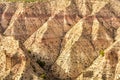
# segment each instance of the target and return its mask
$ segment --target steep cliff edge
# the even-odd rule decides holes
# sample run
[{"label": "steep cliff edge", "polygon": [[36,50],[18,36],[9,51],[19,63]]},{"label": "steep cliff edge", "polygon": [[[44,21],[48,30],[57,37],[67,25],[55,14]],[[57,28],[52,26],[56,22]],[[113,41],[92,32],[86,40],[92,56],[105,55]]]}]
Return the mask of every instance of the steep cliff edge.
[{"label": "steep cliff edge", "polygon": [[0,80],[119,80],[120,78],[120,68],[119,70],[120,62],[120,18],[120,1],[118,0],[47,0],[49,1],[40,2],[24,3],[18,2],[14,3],[10,2],[1,2],[0,5],[0,61]]}]

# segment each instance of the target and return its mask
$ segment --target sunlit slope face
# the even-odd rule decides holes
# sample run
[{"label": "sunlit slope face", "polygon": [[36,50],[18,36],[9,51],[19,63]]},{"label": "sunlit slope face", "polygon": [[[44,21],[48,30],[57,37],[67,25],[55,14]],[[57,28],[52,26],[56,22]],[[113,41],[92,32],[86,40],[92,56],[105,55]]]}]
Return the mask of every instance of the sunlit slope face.
[{"label": "sunlit slope face", "polygon": [[[0,71],[0,78],[5,79],[12,80],[21,80],[19,79],[26,80],[39,80],[44,78],[46,80],[85,80],[95,80],[100,79],[117,80],[119,76],[119,57],[120,45],[119,47],[120,41],[120,18],[119,20],[120,12],[119,5],[120,1],[118,0],[61,0],[49,0],[49,1],[25,3],[21,3],[21,1],[17,3],[6,2],[4,3],[0,3],[0,11],[1,9],[0,16],[0,34],[2,34],[0,37],[0,49],[1,55],[0,53],[1,60],[0,64],[7,63],[2,65]],[[18,46],[15,49],[14,46]],[[13,55],[7,55],[11,53]],[[11,67],[6,67],[6,65],[9,66]],[[21,56],[24,57],[25,58],[21,58]],[[6,70],[6,68],[9,69],[10,70]],[[4,35],[4,37],[1,36]]]}]

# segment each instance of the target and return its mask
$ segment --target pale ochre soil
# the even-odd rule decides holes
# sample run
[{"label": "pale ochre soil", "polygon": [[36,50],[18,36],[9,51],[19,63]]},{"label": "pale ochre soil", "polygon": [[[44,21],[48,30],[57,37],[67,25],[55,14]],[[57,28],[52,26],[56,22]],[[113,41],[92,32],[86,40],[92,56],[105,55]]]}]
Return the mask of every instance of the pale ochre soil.
[{"label": "pale ochre soil", "polygon": [[[18,3],[6,2],[1,2],[0,5],[0,80],[120,80],[120,51],[120,0],[52,0],[50,1],[42,2],[24,3],[16,2]],[[101,49],[104,52],[103,57],[100,53]]]}]

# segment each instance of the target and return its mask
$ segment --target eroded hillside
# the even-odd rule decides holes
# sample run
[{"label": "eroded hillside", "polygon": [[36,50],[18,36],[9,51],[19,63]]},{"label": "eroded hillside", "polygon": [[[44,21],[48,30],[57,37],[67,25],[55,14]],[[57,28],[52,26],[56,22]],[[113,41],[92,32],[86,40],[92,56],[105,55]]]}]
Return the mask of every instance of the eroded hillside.
[{"label": "eroded hillside", "polygon": [[120,70],[119,68],[120,64],[120,59],[119,61],[120,55],[120,0],[47,0],[49,1],[41,2],[24,3],[18,2],[13,3],[11,2],[1,2],[0,5],[0,80],[120,80]]}]

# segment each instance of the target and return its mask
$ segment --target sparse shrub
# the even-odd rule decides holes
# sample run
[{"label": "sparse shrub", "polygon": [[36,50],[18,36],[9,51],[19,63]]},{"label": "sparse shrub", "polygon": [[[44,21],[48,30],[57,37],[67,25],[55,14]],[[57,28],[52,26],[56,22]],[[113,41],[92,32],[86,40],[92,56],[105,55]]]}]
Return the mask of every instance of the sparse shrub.
[{"label": "sparse shrub", "polygon": [[31,53],[31,50],[28,50],[28,53]]},{"label": "sparse shrub", "polygon": [[40,60],[37,60],[37,62],[39,65],[39,66],[43,68],[45,66],[45,62]]},{"label": "sparse shrub", "polygon": [[100,50],[99,53],[101,56],[104,56],[105,52],[104,54],[104,50]]},{"label": "sparse shrub", "polygon": [[39,76],[43,79],[46,79],[46,74],[44,73]]}]

